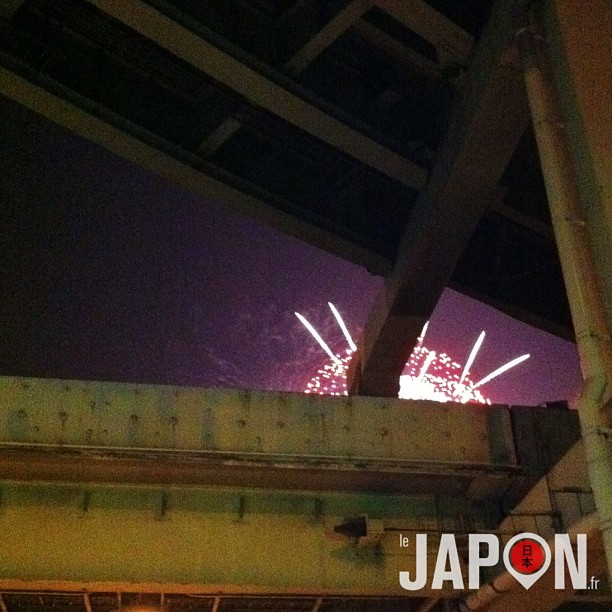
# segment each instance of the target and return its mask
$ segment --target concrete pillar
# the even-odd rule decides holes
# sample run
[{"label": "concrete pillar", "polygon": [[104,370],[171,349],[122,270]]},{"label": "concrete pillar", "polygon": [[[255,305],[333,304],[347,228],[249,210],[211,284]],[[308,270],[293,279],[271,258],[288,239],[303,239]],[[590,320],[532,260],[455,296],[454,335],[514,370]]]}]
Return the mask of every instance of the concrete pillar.
[{"label": "concrete pillar", "polygon": [[579,404],[579,413],[590,479],[597,508],[608,564],[608,572],[612,580],[612,446],[608,440],[612,387],[612,344],[610,334],[612,318],[612,200],[610,172],[612,168],[612,121],[608,110],[612,81],[607,70],[612,48],[611,33],[612,13],[604,1],[596,0],[587,3],[570,0],[551,0],[544,4],[543,19],[547,51],[538,54],[538,26],[530,27],[526,21],[517,33],[530,108],[566,287],[585,381]]},{"label": "concrete pillar", "polygon": [[[612,53],[612,7],[609,0],[551,0],[545,3],[544,23],[550,58],[560,96],[567,136],[577,176],[583,211],[587,225],[589,239],[604,297],[608,328],[612,330],[612,113],[609,108],[612,97],[612,79],[610,68]],[[608,398],[612,395],[609,388]]]}]

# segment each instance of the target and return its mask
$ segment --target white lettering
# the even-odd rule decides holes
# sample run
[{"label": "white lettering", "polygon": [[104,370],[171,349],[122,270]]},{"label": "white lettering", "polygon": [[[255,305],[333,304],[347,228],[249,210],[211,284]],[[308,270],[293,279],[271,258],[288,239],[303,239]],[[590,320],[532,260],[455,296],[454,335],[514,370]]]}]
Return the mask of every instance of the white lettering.
[{"label": "white lettering", "polygon": [[427,534],[416,534],[416,576],[414,582],[410,578],[410,572],[406,571],[399,571],[399,577],[400,585],[406,590],[412,591],[416,590],[420,590],[425,587],[427,579]]},{"label": "white lettering", "polygon": [[[454,535],[452,534],[442,534],[432,584],[432,589],[443,589],[442,583],[448,580],[452,581],[453,588],[458,589],[463,589],[464,587],[460,563]],[[446,571],[447,558],[450,564],[450,569]]]},{"label": "white lettering", "polygon": [[565,534],[555,534],[555,589],[565,589],[565,582],[564,559],[574,589],[587,589],[587,534],[579,534],[576,536],[577,548],[577,554],[575,558],[569,535]]},{"label": "white lettering", "polygon": [[[550,546],[542,537],[534,533],[524,532],[515,535],[504,545],[503,560],[507,570],[525,589],[529,589],[547,570],[551,563],[552,557]],[[578,534],[575,538],[575,555],[569,535],[565,534],[555,534],[555,562],[554,581],[555,589],[565,590],[565,573],[569,575],[574,590],[596,589],[599,580],[592,576],[589,588],[587,580],[587,534]],[[476,589],[480,587],[480,568],[496,566],[500,558],[500,545],[498,537],[493,534],[468,534],[468,589]],[[441,534],[439,547],[431,586],[432,590],[441,590],[445,582],[450,581],[455,590],[464,590],[464,582],[454,534]],[[421,590],[426,587],[428,576],[427,534],[416,534],[415,571],[412,578],[409,571],[399,571],[399,581],[402,588],[409,591]],[[530,574],[523,573],[520,568],[520,561],[517,556],[521,546],[532,546],[532,542],[525,544],[524,540],[533,540],[533,546],[540,547],[543,558],[540,567]],[[409,538],[400,533],[400,548],[408,547]],[[510,557],[514,550],[512,562]],[[483,544],[487,547],[486,553]]]},{"label": "white lettering", "polygon": [[[469,589],[478,589],[480,585],[480,568],[483,567],[493,566],[497,564],[499,560],[499,541],[496,535],[490,534],[470,534],[468,547],[469,553]],[[484,557],[480,557],[480,544],[487,544],[488,550],[488,554]]]}]

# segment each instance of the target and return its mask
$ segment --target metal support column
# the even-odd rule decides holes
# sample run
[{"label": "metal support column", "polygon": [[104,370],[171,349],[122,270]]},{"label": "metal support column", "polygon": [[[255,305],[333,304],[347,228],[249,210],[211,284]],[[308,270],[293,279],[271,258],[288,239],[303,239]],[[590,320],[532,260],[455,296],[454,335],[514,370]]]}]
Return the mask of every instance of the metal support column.
[{"label": "metal support column", "polygon": [[608,571],[612,580],[612,465],[611,444],[601,431],[607,426],[604,405],[610,394],[610,382],[612,378],[612,346],[605,313],[604,302],[588,240],[586,224],[583,219],[578,189],[555,87],[543,53],[539,51],[534,30],[525,17],[525,26],[518,30],[517,36],[530,108],[550,210],[579,351],[584,382],[579,404],[579,414],[590,479],[599,516],[604,545],[608,562]]}]

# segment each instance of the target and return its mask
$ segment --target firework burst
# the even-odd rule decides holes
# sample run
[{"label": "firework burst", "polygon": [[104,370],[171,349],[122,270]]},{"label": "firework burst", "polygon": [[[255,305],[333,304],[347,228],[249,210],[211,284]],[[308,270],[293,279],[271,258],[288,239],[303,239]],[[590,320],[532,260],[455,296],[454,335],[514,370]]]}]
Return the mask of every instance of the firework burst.
[{"label": "firework burst", "polygon": [[[472,402],[491,405],[491,400],[484,395],[480,388],[494,378],[529,358],[529,354],[523,355],[507,363],[475,383],[470,376],[470,369],[486,336],[483,330],[471,350],[464,367],[445,353],[437,353],[426,348],[423,343],[428,326],[426,323],[400,378],[399,398],[406,399],[432,400],[440,402],[454,401],[463,403]],[[328,304],[339,325],[348,344],[344,354],[334,353],[312,325],[300,313],[294,313],[329,357],[328,361],[320,368],[307,384],[305,393],[336,396],[347,395],[347,374],[350,362],[357,348],[341,316],[332,303]]]}]

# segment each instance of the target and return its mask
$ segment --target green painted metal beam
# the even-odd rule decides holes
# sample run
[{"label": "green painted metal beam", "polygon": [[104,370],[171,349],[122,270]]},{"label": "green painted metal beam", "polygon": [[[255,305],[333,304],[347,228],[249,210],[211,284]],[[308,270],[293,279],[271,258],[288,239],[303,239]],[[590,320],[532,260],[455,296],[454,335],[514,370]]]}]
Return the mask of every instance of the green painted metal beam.
[{"label": "green painted metal beam", "polygon": [[441,404],[433,402],[359,398],[326,397],[295,393],[278,393],[26,378],[0,376],[0,443],[40,448],[56,446],[197,453],[224,453],[263,459],[310,459],[319,461],[351,458],[355,461],[387,461],[395,464],[407,462],[449,464],[464,466],[516,465],[508,409],[477,405]]},{"label": "green painted metal beam", "polygon": [[2,377],[0,383],[0,590],[171,592],[201,594],[275,594],[315,596],[451,596],[455,592],[405,592],[399,584],[399,571],[415,571],[414,547],[400,547],[400,534],[413,538],[415,533],[430,533],[433,568],[440,532],[494,531],[501,518],[497,501],[508,488],[526,487],[538,477],[523,475],[518,461],[508,408],[364,398],[321,397],[296,394],[213,390],[142,385]]},{"label": "green painted metal beam", "polygon": [[[141,484],[157,485],[267,487],[277,489],[371,491],[497,499],[509,495],[517,500],[538,479],[552,460],[530,450],[536,430],[548,440],[555,459],[575,442],[575,435],[559,436],[550,428],[550,410],[513,411],[505,407],[351,397],[326,397],[301,394],[241,391],[8,377],[0,377],[0,479],[27,481]],[[576,430],[575,413],[557,410],[553,419],[571,431]]]},{"label": "green painted metal beam", "polygon": [[[457,500],[409,496],[284,492],[231,489],[187,490],[108,486],[89,487],[21,484],[3,484],[2,488],[0,589],[14,588],[24,582],[31,588],[48,588],[50,583],[61,583],[61,590],[91,589],[94,583],[104,590],[158,590],[161,585],[179,585],[182,592],[320,593],[374,595],[405,594],[398,583],[398,571],[414,567],[414,551],[399,547],[399,534],[409,535],[418,530],[436,531],[439,524],[461,528]],[[366,538],[349,538],[333,530],[348,518],[365,516],[374,528]],[[492,525],[484,506],[471,512],[472,524],[484,529]]]}]

